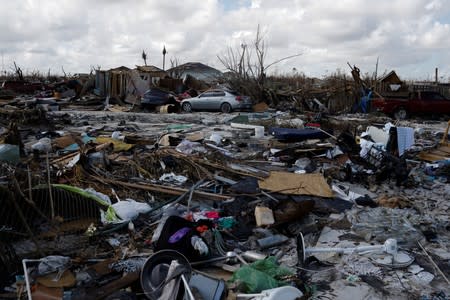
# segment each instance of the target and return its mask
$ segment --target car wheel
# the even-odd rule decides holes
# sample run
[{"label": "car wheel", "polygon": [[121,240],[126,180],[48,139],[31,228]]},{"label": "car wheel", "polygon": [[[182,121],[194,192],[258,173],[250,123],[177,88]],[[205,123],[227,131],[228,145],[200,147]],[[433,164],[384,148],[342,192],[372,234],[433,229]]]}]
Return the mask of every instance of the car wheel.
[{"label": "car wheel", "polygon": [[223,103],[220,108],[221,112],[226,113],[230,113],[232,109],[230,104],[228,103]]},{"label": "car wheel", "polygon": [[407,118],[408,116],[408,114],[405,108],[401,107],[397,109],[394,113],[394,118],[398,120],[403,120]]},{"label": "car wheel", "polygon": [[188,112],[188,113],[192,112],[192,105],[188,102],[186,102],[182,104],[182,109],[184,112]]}]

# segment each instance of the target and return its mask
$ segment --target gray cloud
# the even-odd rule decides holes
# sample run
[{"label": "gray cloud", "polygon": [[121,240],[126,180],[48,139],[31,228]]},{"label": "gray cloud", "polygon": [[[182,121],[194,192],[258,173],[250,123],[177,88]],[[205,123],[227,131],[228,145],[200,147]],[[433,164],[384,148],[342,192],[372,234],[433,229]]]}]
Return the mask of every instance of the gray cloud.
[{"label": "gray cloud", "polygon": [[15,60],[25,69],[46,71],[50,68],[58,72],[63,67],[72,73],[89,71],[91,65],[101,65],[104,69],[121,65],[132,66],[143,63],[140,57],[143,48],[147,53],[151,64],[162,66],[162,48],[165,44],[170,58],[178,58],[180,62],[201,61],[217,68],[222,68],[216,57],[229,46],[238,46],[242,43],[251,43],[258,24],[261,24],[269,48],[267,58],[268,63],[286,55],[302,52],[301,56],[279,64],[273,71],[291,73],[293,67],[310,75],[320,76],[339,68],[347,71],[346,61],[359,65],[364,72],[373,72],[376,58],[380,56],[380,69],[397,69],[401,76],[421,78],[439,66],[444,74],[449,74],[450,56],[448,52],[450,45],[450,7],[442,0],[381,0],[375,1],[353,0],[266,0],[262,1],[238,0],[190,0],[180,1],[130,0],[70,1],[29,0],[25,1],[3,1],[0,13],[0,49],[3,53],[8,69]]}]

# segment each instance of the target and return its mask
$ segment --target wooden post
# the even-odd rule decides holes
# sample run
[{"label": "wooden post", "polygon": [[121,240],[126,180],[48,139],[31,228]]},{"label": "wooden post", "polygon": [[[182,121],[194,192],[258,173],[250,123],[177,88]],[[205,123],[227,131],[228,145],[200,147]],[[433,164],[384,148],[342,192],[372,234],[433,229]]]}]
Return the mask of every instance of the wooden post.
[{"label": "wooden post", "polygon": [[7,198],[11,201],[18,214],[20,220],[28,233],[30,237],[30,238],[36,246],[36,249],[39,254],[39,255],[44,256],[44,254],[41,249],[38,242],[31,229],[27,222],[22,210],[18,204],[17,204],[15,195],[12,193],[9,194]]},{"label": "wooden post", "polygon": [[32,187],[31,176],[31,172],[29,166],[27,165],[28,181],[29,198],[29,199],[32,203],[33,200],[32,199]]},{"label": "wooden post", "polygon": [[46,156],[46,163],[48,179],[48,185],[49,195],[51,214],[51,218],[53,221],[54,217],[54,205],[52,193],[51,182],[50,173],[49,160],[49,156],[47,151]]},{"label": "wooden post", "polygon": [[165,71],[165,56],[167,52],[165,46],[166,45],[164,45],[162,53],[163,55],[163,71]]}]

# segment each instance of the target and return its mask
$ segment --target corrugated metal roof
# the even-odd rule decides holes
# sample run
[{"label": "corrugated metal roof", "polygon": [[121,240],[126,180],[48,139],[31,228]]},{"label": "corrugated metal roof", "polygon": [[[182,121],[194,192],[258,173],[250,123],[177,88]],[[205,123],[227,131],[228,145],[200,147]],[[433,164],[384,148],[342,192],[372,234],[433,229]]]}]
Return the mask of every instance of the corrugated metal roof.
[{"label": "corrugated metal roof", "polygon": [[221,71],[206,65],[199,62],[189,62],[175,67],[168,70],[168,72],[172,72],[176,70],[189,71],[211,72],[221,73]]},{"label": "corrugated metal roof", "polygon": [[148,73],[157,72],[164,72],[163,70],[155,66],[150,65],[148,66],[137,66],[136,64],[136,69],[143,72],[150,72]]}]

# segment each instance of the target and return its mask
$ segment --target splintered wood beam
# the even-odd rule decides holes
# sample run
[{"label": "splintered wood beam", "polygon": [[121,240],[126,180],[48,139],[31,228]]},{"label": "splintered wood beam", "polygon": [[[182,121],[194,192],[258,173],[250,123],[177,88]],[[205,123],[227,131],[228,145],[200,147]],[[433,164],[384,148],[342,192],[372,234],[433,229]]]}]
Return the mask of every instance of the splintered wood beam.
[{"label": "splintered wood beam", "polygon": [[15,195],[11,192],[9,192],[9,195],[10,196],[6,197],[13,205],[16,210],[17,213],[31,240],[32,240],[36,247],[36,249],[39,254],[39,255],[44,256],[44,254],[41,249],[38,242],[27,221],[24,215],[22,210],[16,201],[16,199]]},{"label": "splintered wood beam", "polygon": [[227,166],[220,164],[204,160],[204,159],[196,157],[190,157],[182,153],[177,152],[176,150],[170,149],[164,149],[163,152],[174,156],[175,157],[190,160],[195,163],[199,165],[204,165],[215,169],[219,169],[227,172],[232,173],[243,176],[249,176],[254,177],[258,179],[264,179],[265,177],[254,173],[235,170]]},{"label": "splintered wood beam", "polygon": [[[189,191],[189,189],[178,187],[169,186],[156,184],[151,184],[147,183],[143,184],[138,184],[134,183],[124,182],[117,180],[109,179],[96,176],[90,176],[100,182],[120,186],[136,189],[144,190],[149,191],[158,192],[171,195],[181,195]],[[232,196],[211,193],[200,191],[194,191],[194,195],[201,198],[206,199],[218,201],[226,200],[232,197]]]}]

